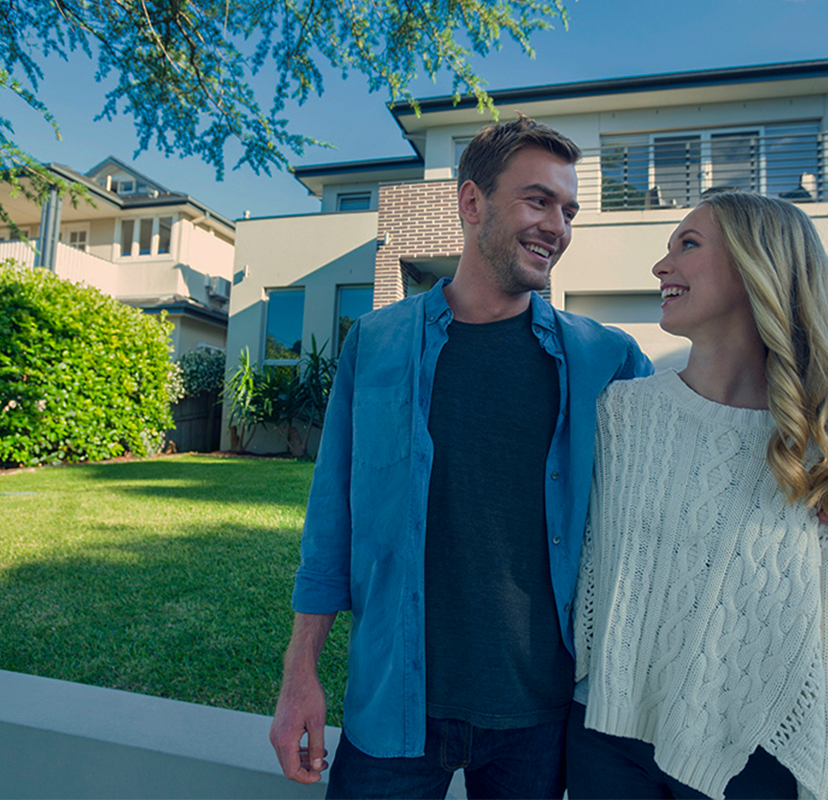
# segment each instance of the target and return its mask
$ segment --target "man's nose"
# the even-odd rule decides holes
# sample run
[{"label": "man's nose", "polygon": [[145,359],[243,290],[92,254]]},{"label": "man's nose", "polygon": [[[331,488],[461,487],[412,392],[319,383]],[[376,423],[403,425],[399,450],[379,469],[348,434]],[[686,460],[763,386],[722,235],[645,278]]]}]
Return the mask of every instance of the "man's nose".
[{"label": "man's nose", "polygon": [[563,209],[554,205],[549,208],[548,213],[544,215],[541,226],[542,229],[552,234],[557,238],[561,238],[565,235],[567,228],[566,221],[564,216]]}]

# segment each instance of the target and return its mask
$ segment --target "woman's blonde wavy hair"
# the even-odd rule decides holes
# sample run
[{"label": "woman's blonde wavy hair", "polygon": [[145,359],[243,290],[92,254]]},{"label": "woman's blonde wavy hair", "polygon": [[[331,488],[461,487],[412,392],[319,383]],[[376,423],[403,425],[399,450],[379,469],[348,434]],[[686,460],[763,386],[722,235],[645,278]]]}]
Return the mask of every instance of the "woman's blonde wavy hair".
[{"label": "woman's blonde wavy hair", "polygon": [[767,349],[768,405],[777,426],[768,444],[767,459],[772,472],[791,502],[803,500],[810,506],[828,510],[828,321],[828,257],[812,221],[801,209],[789,202],[745,192],[718,192],[705,197],[700,205],[708,205],[723,235],[732,260],[745,284],[759,333]]}]

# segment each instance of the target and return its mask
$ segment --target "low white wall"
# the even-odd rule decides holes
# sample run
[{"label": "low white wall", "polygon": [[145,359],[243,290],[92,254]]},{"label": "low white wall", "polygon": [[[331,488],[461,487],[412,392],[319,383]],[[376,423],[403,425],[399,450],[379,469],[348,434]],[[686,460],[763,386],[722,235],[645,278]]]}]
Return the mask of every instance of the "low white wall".
[{"label": "low white wall", "polygon": [[[327,787],[327,772],[320,783],[305,787],[285,779],[268,739],[271,717],[222,709],[0,670],[0,799],[7,800],[70,798],[77,800],[105,798],[113,800],[276,798],[283,799],[323,798]],[[462,772],[457,772],[449,789],[448,800],[466,798]],[[328,726],[325,743],[332,763],[341,730]]]},{"label": "low white wall", "polygon": [[[0,798],[300,798],[323,798],[326,782],[305,788],[284,779],[268,739],[269,717],[20,674],[0,670]],[[339,738],[339,728],[327,728],[325,746],[333,753]]]}]

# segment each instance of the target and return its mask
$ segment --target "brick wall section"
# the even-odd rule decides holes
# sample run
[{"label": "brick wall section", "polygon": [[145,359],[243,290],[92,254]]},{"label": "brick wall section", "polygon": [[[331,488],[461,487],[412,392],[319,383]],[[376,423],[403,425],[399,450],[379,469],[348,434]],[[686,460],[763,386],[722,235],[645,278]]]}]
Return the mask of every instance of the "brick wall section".
[{"label": "brick wall section", "polygon": [[379,188],[378,221],[378,245],[375,269],[374,308],[382,307],[405,297],[409,274],[418,279],[417,268],[407,262],[436,257],[458,257],[462,249],[462,232],[456,205],[456,181],[420,181],[405,183],[381,184]]}]

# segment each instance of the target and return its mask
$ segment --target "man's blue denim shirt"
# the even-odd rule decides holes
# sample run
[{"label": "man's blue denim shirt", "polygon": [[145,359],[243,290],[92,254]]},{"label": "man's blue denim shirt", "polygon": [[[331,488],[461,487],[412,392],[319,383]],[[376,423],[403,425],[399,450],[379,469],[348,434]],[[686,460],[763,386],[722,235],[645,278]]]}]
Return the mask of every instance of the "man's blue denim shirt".
[{"label": "man's blue denim shirt", "polygon": [[[294,610],[315,615],[352,610],[348,681],[344,709],[345,729],[350,740],[363,751],[377,757],[420,756],[424,751],[426,714],[424,576],[426,509],[433,452],[428,423],[435,366],[453,316],[443,293],[444,279],[428,292],[364,315],[353,324],[342,350],[311,487],[293,600]],[[547,460],[546,504],[551,574],[564,642],[573,650],[570,614],[575,588],[592,471],[597,397],[610,381],[650,374],[653,367],[630,336],[585,318],[559,312],[534,292],[531,299],[533,330],[543,348],[559,362],[561,410]]]}]

